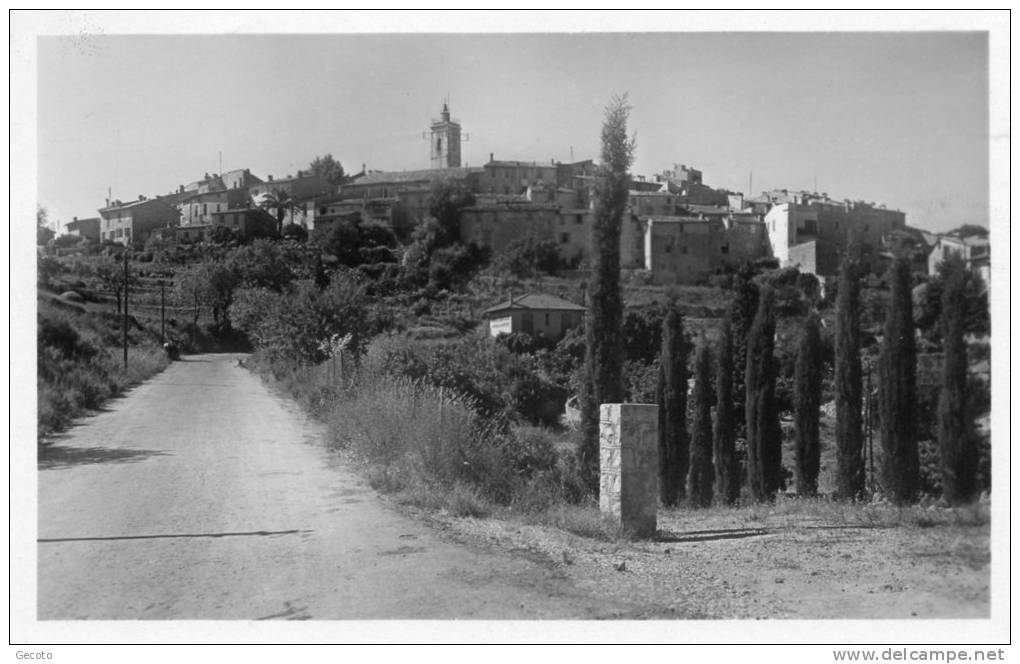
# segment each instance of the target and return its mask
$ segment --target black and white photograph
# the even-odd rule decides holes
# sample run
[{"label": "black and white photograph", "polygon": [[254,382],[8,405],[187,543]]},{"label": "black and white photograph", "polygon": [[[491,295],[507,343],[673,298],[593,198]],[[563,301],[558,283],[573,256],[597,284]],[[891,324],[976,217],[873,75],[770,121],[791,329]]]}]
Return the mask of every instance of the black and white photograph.
[{"label": "black and white photograph", "polygon": [[10,436],[11,651],[43,654],[80,644],[631,643],[713,644],[788,644],[772,661],[1007,660],[1010,626],[1009,277],[1009,11],[252,11],[11,11]]}]

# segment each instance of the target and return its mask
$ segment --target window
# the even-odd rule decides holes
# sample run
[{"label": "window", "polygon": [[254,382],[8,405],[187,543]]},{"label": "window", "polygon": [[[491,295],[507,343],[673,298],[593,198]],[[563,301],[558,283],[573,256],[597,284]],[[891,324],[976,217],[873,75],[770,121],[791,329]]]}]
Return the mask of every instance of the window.
[{"label": "window", "polygon": [[687,254],[688,252],[688,247],[685,245],[681,247],[681,253],[683,254]]},{"label": "window", "polygon": [[583,223],[583,215],[579,214],[575,216],[575,224],[578,225],[582,225]]},{"label": "window", "polygon": [[670,254],[668,253],[672,253],[672,245],[670,244],[666,244],[665,247],[665,253]]},{"label": "window", "polygon": [[723,244],[720,249],[722,254],[728,254],[729,252],[729,248],[728,244]]},{"label": "window", "polygon": [[570,237],[569,233],[561,233],[560,238],[561,243],[564,244],[570,243],[569,242]]},{"label": "window", "polygon": [[203,215],[207,214],[207,204],[203,204],[202,207],[203,208],[202,213]]},{"label": "window", "polygon": [[437,140],[436,147],[437,153],[442,151],[442,138],[438,138]]},{"label": "window", "polygon": [[549,313],[545,313],[545,325],[548,326],[550,325],[550,315]]}]

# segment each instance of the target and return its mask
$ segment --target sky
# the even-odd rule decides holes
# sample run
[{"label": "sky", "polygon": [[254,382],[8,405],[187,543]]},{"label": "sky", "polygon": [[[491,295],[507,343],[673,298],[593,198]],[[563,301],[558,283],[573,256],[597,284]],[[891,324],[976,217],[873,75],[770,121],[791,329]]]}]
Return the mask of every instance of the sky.
[{"label": "sky", "polygon": [[428,143],[422,136],[446,99],[467,136],[461,155],[466,165],[480,166],[490,158],[540,161],[598,158],[602,113],[613,94],[627,93],[632,109],[629,126],[638,141],[633,174],[651,175],[681,163],[703,170],[705,184],[753,194],[772,188],[805,189],[904,210],[910,225],[942,232],[966,223],[989,225],[989,137],[988,36],[983,32],[744,32],[436,34],[140,35],[62,34],[38,38],[38,199],[55,222],[96,215],[109,191],[122,200],[165,193],[221,169],[249,168],[262,179],[297,173],[316,156],[331,153],[348,171],[428,168]]}]

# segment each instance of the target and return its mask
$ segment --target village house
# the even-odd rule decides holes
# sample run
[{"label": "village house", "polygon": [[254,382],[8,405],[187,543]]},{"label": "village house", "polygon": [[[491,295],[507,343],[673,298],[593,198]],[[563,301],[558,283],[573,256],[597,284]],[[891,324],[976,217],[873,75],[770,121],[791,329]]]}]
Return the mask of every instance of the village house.
[{"label": "village house", "polygon": [[482,316],[487,320],[489,333],[493,337],[503,334],[522,333],[558,342],[570,329],[583,323],[585,308],[561,298],[545,294],[530,294],[516,297],[511,293],[509,299],[485,310]]},{"label": "village house", "polygon": [[180,205],[181,212],[180,219],[180,226],[207,225],[213,224],[213,215],[229,210],[244,209],[252,207],[252,201],[247,189],[233,188],[229,189],[213,190],[194,194],[184,199]]},{"label": "village house", "polygon": [[986,286],[990,285],[990,244],[988,238],[975,235],[961,238],[955,235],[949,234],[945,235],[939,235],[928,257],[928,272],[932,275],[937,274],[940,264],[954,254],[960,256],[964,261],[968,269],[977,273],[984,282]]},{"label": "village house", "polygon": [[879,254],[884,239],[890,232],[905,228],[905,213],[862,202],[838,201],[828,198],[827,194],[818,195],[806,192],[790,192],[782,191],[763,194],[773,202],[764,219],[773,256],[779,260],[782,267],[799,267],[802,271],[825,277],[835,276],[838,271],[839,255],[845,250],[852,234],[859,241],[867,269],[874,271],[880,269],[881,261]]},{"label": "village house", "polygon": [[165,227],[176,226],[180,220],[180,214],[177,208],[158,198],[150,199],[140,195],[139,200],[128,203],[107,200],[106,206],[98,211],[101,217],[100,239],[126,244],[143,244],[154,230]]},{"label": "village house", "polygon": [[101,219],[97,217],[93,218],[80,219],[74,216],[73,220],[66,225],[66,232],[70,235],[89,239],[99,243],[100,240],[100,229]]},{"label": "village house", "polygon": [[659,217],[653,216],[644,219],[644,267],[649,273],[654,284],[672,283],[695,284],[702,282],[706,277],[742,263],[771,255],[763,223],[754,218],[682,217],[671,216]]}]

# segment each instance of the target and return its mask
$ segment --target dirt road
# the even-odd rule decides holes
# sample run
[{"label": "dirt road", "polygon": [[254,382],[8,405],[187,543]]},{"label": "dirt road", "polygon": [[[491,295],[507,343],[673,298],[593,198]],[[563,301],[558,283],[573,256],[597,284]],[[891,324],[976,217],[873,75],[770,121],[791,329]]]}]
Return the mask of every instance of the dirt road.
[{"label": "dirt road", "polygon": [[578,588],[556,567],[523,557],[453,541],[437,531],[391,510],[356,476],[320,445],[320,428],[240,366],[232,354],[188,357],[56,440],[39,463],[38,619],[176,619],[565,618],[638,617],[642,610],[622,600],[600,600]]}]

